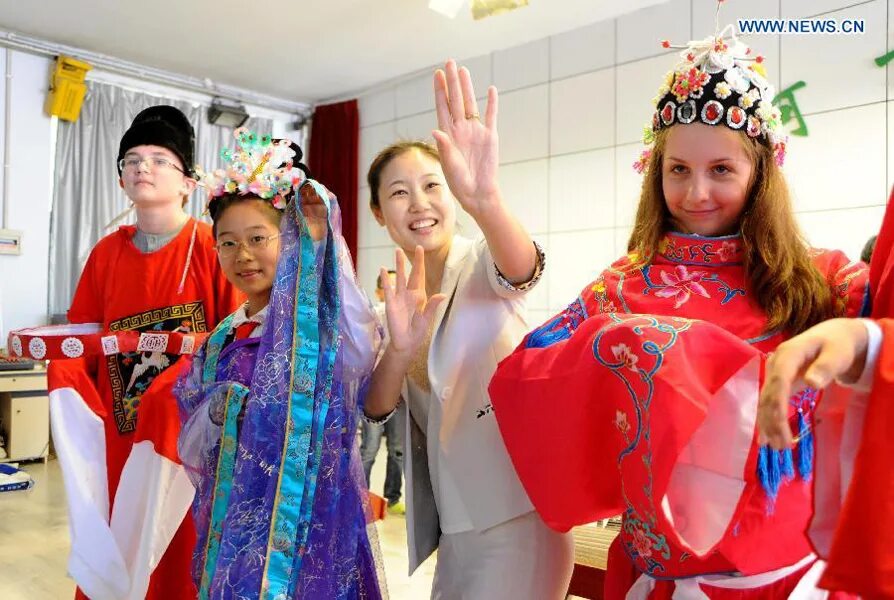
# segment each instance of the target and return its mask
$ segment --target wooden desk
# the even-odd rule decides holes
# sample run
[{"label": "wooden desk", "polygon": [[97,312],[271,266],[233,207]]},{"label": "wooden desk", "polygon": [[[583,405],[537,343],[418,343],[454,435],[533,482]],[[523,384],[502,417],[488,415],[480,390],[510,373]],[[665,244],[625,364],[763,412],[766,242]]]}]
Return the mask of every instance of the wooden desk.
[{"label": "wooden desk", "polygon": [[568,593],[579,597],[597,600],[603,599],[603,587],[609,547],[618,534],[618,530],[614,528],[607,528],[594,523],[571,529],[574,539],[575,564]]},{"label": "wooden desk", "polygon": [[49,448],[49,405],[47,387],[46,368],[40,363],[35,369],[0,371],[0,419],[6,444],[7,458],[0,459],[0,463],[40,459],[46,462]]}]

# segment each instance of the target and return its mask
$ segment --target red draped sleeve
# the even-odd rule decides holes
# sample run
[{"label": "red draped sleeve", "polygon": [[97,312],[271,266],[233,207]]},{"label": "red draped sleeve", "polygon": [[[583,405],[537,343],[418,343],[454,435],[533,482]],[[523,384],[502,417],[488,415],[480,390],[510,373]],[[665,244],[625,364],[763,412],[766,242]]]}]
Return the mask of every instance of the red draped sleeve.
[{"label": "red draped sleeve", "polygon": [[[820,541],[821,551],[829,563],[820,585],[828,589],[857,593],[867,598],[894,597],[894,470],[894,319],[894,255],[894,193],[892,193],[871,261],[870,278],[872,317],[877,319],[883,333],[883,341],[869,398],[865,402],[865,411],[855,448],[849,448],[841,440],[818,429],[817,434],[818,451],[846,464],[840,468],[843,473],[852,468],[850,483],[839,503],[820,502],[813,525],[814,538]],[[836,483],[817,480],[817,489],[822,490]],[[838,500],[836,496],[822,495],[817,498]],[[823,530],[832,534],[830,538],[821,537]],[[835,510],[840,510],[835,524]]]}]

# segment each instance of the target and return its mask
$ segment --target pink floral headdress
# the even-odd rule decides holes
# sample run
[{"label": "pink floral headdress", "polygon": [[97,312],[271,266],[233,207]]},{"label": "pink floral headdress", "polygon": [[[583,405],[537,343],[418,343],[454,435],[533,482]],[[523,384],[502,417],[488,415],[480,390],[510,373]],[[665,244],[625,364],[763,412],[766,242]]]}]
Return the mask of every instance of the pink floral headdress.
[{"label": "pink floral headdress", "polygon": [[305,179],[304,172],[293,164],[295,153],[289,140],[273,140],[269,135],[259,136],[245,128],[240,128],[233,131],[236,142],[235,150],[225,149],[221,151],[221,157],[225,164],[224,168],[208,173],[197,167],[198,183],[208,190],[209,204],[213,199],[226,194],[253,195],[266,200],[270,200],[275,208],[284,209],[289,199]]},{"label": "pink floral headdress", "polygon": [[[655,108],[651,122],[644,127],[643,141],[647,147],[633,167],[641,173],[646,170],[656,132],[679,123],[684,124],[699,122],[710,125],[724,125],[734,130],[744,130],[749,137],[762,139],[772,148],[776,164],[783,165],[787,136],[782,126],[780,110],[772,103],[775,93],[773,86],[767,81],[762,57],[753,55],[751,49],[738,40],[732,25],[727,25],[724,29],[702,40],[691,41],[685,46],[673,46],[666,40],[661,43],[666,48],[681,48],[681,61],[667,74],[653,101]],[[718,16],[720,6],[724,0],[718,0]]]}]

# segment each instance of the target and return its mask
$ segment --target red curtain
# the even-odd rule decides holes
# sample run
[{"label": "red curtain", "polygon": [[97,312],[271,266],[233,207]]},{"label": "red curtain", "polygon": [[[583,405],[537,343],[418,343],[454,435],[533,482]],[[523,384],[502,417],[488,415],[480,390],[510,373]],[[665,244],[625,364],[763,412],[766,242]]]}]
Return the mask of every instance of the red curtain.
[{"label": "red curtain", "polygon": [[313,116],[309,147],[308,166],[314,177],[336,195],[341,209],[343,224],[343,234],[351,253],[353,259],[356,265],[358,231],[358,172],[359,150],[359,116],[357,99],[316,107]]}]

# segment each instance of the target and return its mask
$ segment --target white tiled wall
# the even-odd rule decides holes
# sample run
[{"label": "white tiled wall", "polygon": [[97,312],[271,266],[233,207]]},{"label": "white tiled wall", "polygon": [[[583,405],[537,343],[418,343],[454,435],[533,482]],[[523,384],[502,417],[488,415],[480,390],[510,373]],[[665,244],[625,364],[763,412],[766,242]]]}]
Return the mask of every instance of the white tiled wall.
[{"label": "white tiled wall", "polygon": [[[624,252],[641,187],[641,177],[630,168],[642,149],[639,139],[662,75],[672,67],[677,56],[659,46],[663,38],[678,44],[713,34],[716,0],[674,0],[648,9],[462,62],[471,69],[477,93],[483,97],[491,82],[500,90],[501,187],[517,215],[549,252],[546,278],[529,299],[532,321],[539,322],[568,303],[602,268]],[[785,170],[800,223],[814,246],[839,248],[856,258],[866,239],[877,230],[894,177],[894,91],[894,62],[881,69],[873,61],[894,47],[894,0],[754,0],[724,3],[720,26],[739,18],[797,18],[821,15],[825,18],[864,19],[866,34],[849,36],[805,35],[748,37],[743,40],[764,57],[770,79],[782,90],[800,80],[807,85],[794,93],[808,128],[808,137],[792,137]],[[428,137],[435,126],[430,75],[426,74],[361,98],[361,181],[376,151],[397,138]],[[378,267],[394,260],[389,238],[366,211],[360,222],[359,272],[365,286],[372,290]],[[481,235],[468,215],[459,215],[465,235]],[[361,203],[365,206],[369,192],[360,181]]]},{"label": "white tiled wall", "polygon": [[[658,42],[665,39],[678,43],[683,43],[692,38],[691,21],[692,0],[671,0],[671,1],[632,13],[618,18],[616,30],[616,55],[618,63],[626,63],[666,52]],[[713,33],[709,31],[703,34],[698,31],[698,37],[703,37]]]},{"label": "white tiled wall", "polygon": [[887,20],[887,8],[885,0],[874,0],[845,9],[828,13],[823,17],[840,19],[864,19],[867,29],[863,35],[792,35],[782,37],[781,43],[783,86],[802,80],[808,85],[798,91],[798,103],[802,111],[809,113],[835,110],[839,108],[885,101],[887,91],[886,70],[877,66],[873,60],[887,52],[887,29],[881,25]]},{"label": "white tiled wall", "polygon": [[550,58],[549,51],[549,39],[544,39],[506,50],[493,53],[493,84],[502,92],[531,86],[549,81]]},{"label": "white tiled wall", "polygon": [[508,163],[545,157],[549,155],[549,113],[550,100],[548,83],[510,92],[500,95],[498,123],[500,123],[501,161]]},{"label": "white tiled wall", "polygon": [[613,125],[615,110],[615,68],[608,68],[555,81],[550,84],[550,155],[563,154],[613,146],[615,142],[615,133]]}]

